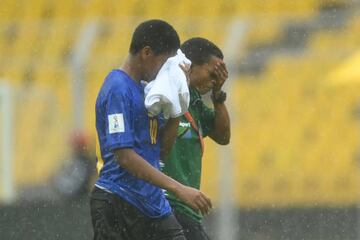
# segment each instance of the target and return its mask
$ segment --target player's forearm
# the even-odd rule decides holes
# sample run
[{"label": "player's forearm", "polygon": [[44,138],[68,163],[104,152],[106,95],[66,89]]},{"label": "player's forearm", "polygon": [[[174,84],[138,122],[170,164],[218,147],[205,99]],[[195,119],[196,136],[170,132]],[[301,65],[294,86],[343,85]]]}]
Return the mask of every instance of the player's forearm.
[{"label": "player's forearm", "polygon": [[224,145],[228,144],[230,140],[231,133],[230,132],[230,118],[226,107],[224,103],[214,103],[215,113],[214,131],[210,134],[213,139],[214,140],[218,143]]},{"label": "player's forearm", "polygon": [[165,126],[161,129],[160,136],[160,141],[161,145],[160,156],[162,160],[165,160],[170,152],[173,145],[176,139],[177,135],[177,130],[179,123],[179,118],[170,118],[167,122]]},{"label": "player's forearm", "polygon": [[181,184],[164,174],[155,168],[139,155],[132,149],[120,149],[115,151],[116,158],[122,168],[123,168],[132,174],[136,177],[144,180],[163,189],[167,190],[174,193],[179,189]]}]

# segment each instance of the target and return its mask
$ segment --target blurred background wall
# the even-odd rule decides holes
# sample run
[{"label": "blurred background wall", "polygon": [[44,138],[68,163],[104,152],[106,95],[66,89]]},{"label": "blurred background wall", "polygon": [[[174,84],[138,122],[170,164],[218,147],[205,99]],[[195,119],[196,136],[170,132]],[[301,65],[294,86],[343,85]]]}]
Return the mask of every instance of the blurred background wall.
[{"label": "blurred background wall", "polygon": [[[221,148],[207,140],[203,164],[202,190],[212,198],[216,206],[214,212],[204,221],[214,239],[229,239],[220,234],[222,222],[232,218],[232,239],[360,239],[358,204],[360,200],[359,144],[360,136],[360,2],[355,0],[223,0],[147,0],[128,1],[102,0],[0,0],[0,227],[0,239],[52,239],[89,239],[92,233],[89,216],[87,194],[96,177],[94,150],[95,128],[94,103],[103,79],[110,70],[118,67],[126,57],[133,30],[142,21],[152,18],[161,18],[172,24],[178,32],[182,41],[197,36],[208,38],[222,48],[231,74],[226,86],[232,123],[232,139],[229,147]],[[231,215],[222,215],[224,208]]]}]

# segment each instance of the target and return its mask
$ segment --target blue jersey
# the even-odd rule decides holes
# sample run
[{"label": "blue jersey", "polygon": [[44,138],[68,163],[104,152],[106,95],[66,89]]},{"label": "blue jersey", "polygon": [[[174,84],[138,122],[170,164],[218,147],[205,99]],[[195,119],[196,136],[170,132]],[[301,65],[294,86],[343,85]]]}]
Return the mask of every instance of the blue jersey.
[{"label": "blue jersey", "polygon": [[157,119],[149,118],[144,103],[144,90],[142,85],[137,83],[133,80],[124,72],[120,70],[113,70],[106,78],[97,97],[96,106],[96,125],[98,136],[98,161],[97,165],[99,174],[99,178],[96,185],[119,196],[136,207],[144,214],[149,217],[154,218],[162,217],[171,214],[171,207],[165,197],[163,190],[145,181],[135,177],[120,166],[116,160],[113,151],[122,148],[131,148],[155,168],[159,169],[160,149],[158,135],[158,123]]}]

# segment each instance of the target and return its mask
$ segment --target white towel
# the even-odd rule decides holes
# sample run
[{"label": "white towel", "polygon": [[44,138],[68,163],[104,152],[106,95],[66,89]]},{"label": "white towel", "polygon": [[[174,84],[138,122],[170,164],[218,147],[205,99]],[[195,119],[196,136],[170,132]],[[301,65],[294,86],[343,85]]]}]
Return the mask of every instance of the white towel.
[{"label": "white towel", "polygon": [[144,91],[145,95],[145,106],[148,110],[149,116],[156,116],[162,112],[166,119],[180,116],[187,112],[189,107],[190,97],[186,76],[182,69],[179,66],[179,64],[191,64],[190,60],[186,58],[179,48],[176,56],[169,58],[162,67],[154,80],[147,84]]}]

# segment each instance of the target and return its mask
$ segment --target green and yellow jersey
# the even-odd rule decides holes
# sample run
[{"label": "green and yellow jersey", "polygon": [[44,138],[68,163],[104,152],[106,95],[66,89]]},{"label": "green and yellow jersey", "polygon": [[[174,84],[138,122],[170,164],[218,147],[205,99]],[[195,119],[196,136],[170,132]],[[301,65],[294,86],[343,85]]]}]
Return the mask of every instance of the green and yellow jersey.
[{"label": "green and yellow jersey", "polygon": [[[177,138],[168,157],[164,162],[163,172],[174,179],[185,185],[198,189],[200,188],[202,161],[202,151],[201,140],[198,132],[192,125],[186,117],[182,116],[178,127]],[[197,126],[202,137],[206,137],[213,128],[214,126],[215,113],[213,109],[208,108],[203,102],[199,93],[195,89],[190,89],[190,100],[189,111],[193,119]],[[167,193],[167,197],[171,205],[175,210],[187,215],[195,220],[201,222],[202,216],[200,212],[194,210],[178,199],[171,193]]]}]

